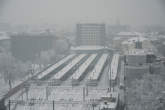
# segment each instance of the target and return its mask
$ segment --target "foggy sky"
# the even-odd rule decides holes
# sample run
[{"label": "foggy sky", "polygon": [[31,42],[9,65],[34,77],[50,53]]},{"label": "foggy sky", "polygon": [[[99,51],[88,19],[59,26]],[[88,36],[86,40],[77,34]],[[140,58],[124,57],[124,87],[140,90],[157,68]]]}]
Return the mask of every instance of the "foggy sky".
[{"label": "foggy sky", "polygon": [[165,26],[165,10],[164,6],[165,4],[164,0],[0,0],[0,19],[2,20],[20,24],[30,24],[47,23],[60,24],[62,25],[75,23],[80,22],[91,22],[89,21],[95,22],[99,22],[114,23],[117,17],[119,20],[120,18],[121,24],[140,25],[154,25],[156,24]]}]

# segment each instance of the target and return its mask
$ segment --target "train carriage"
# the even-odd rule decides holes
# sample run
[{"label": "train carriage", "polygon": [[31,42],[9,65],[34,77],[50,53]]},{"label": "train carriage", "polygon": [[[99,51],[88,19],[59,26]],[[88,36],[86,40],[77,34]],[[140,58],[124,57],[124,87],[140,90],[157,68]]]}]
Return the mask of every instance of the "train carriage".
[{"label": "train carriage", "polygon": [[54,83],[54,85],[60,85],[62,82],[63,81],[72,73],[71,71],[83,58],[87,56],[87,54],[81,54],[75,58],[66,66],[61,70],[54,75],[51,79]]},{"label": "train carriage", "polygon": [[69,60],[70,59],[74,57],[75,56],[77,55],[75,54],[71,54],[67,56],[58,62],[52,65],[42,72],[37,76],[37,80],[38,78],[39,80],[44,78],[45,77],[53,71],[58,68],[63,64]]},{"label": "train carriage", "polygon": [[78,85],[79,83],[83,78],[86,74],[84,73],[87,73],[89,69],[90,64],[96,59],[97,55],[98,54],[92,54],[79,68],[75,71],[71,78],[72,82],[72,85]]},{"label": "train carriage", "polygon": [[114,54],[112,60],[110,69],[109,74],[110,85],[114,87],[115,86],[116,86],[118,81],[118,77],[116,76],[118,76],[118,72],[119,60],[119,54]]},{"label": "train carriage", "polygon": [[106,62],[107,62],[108,54],[103,54],[100,58],[96,64],[94,68],[89,74],[87,81],[87,85],[92,86],[96,86],[100,78],[105,66]]}]

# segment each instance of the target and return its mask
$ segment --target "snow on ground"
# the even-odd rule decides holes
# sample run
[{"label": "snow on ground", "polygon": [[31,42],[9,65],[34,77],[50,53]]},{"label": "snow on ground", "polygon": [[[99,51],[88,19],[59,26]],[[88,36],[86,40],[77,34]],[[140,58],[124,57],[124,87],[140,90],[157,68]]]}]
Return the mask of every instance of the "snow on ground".
[{"label": "snow on ground", "polygon": [[[24,102],[31,100],[38,100],[42,102],[43,101],[51,102],[52,103],[38,104],[40,103],[30,105],[26,104],[24,105],[18,104],[16,110],[53,110],[53,103],[52,105],[53,100],[57,102],[70,102],[70,103],[60,104],[55,104],[55,109],[60,110],[80,110],[84,109],[84,105],[82,104],[75,104],[71,103],[72,102],[76,101],[79,102],[83,102],[83,88],[87,88],[85,90],[85,101],[89,101],[93,99],[99,99],[102,95],[107,94],[107,90],[109,86],[108,75],[108,65],[107,65],[101,77],[97,86],[93,87],[88,86],[88,88],[86,84],[88,75],[87,73],[86,77],[80,82],[80,85],[76,86],[72,86],[70,78],[69,78],[65,81],[60,86],[52,87],[41,86],[35,87],[35,85],[30,87],[28,92],[23,94],[23,96],[18,99],[22,100],[26,101]],[[91,105],[88,109],[89,110],[89,108],[92,109]],[[28,94],[28,98],[27,96]],[[46,89],[47,88],[49,89]]]},{"label": "snow on ground", "polygon": [[[83,101],[83,87],[74,87],[76,88],[70,87],[53,87],[48,90],[51,90],[48,99],[46,99],[46,88],[42,87],[40,88],[31,88],[28,93],[28,101],[25,95],[23,99],[26,103],[27,102],[31,100],[32,104],[33,102],[34,101],[39,101],[39,103],[35,104],[33,104],[18,105],[16,110],[48,110],[52,110],[53,104],[52,104],[53,101],[57,102],[61,102],[60,104],[58,103],[55,104],[55,109],[62,110],[81,110],[83,108],[83,104],[79,104],[77,103],[73,104],[72,102],[77,102],[82,103]],[[93,88],[88,87],[88,95],[87,92],[87,88],[85,91],[85,100],[88,101],[92,100],[93,99],[99,99],[102,95],[107,93],[107,89],[100,89],[96,87],[91,87]],[[46,102],[44,105],[41,101]],[[49,102],[50,102],[52,103],[48,103]],[[67,102],[69,103],[64,103]]]}]

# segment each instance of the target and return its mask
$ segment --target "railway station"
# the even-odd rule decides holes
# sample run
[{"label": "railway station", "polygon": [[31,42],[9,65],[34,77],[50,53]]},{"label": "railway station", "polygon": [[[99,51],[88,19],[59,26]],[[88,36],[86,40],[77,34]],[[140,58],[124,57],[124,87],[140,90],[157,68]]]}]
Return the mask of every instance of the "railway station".
[{"label": "railway station", "polygon": [[[76,47],[72,47],[69,54],[66,55],[62,58],[53,64],[47,67],[40,72],[31,77],[12,89],[5,95],[1,101],[1,104],[4,105],[5,110],[55,110],[55,109],[62,110],[79,110],[77,109],[84,110],[90,110],[93,106],[97,110],[103,110],[106,108],[109,110],[117,110],[119,103],[118,80],[118,76],[120,59],[120,55],[116,53],[112,50],[105,46],[102,40],[99,42],[100,36],[99,32],[104,32],[105,25],[99,24],[102,26],[91,24],[85,24],[85,26],[82,25],[81,30],[78,24],[78,32],[82,31],[89,31],[95,28],[102,30],[102,31],[97,30],[96,32],[97,40],[91,40],[90,36],[83,38],[84,34],[80,35],[81,37],[78,42],[83,42],[83,45],[79,45]],[[87,25],[89,30],[85,30]],[[92,41],[92,45],[88,44]],[[87,44],[84,43],[88,40]],[[93,45],[96,43],[98,45]]]},{"label": "railway station", "polygon": [[78,0],[0,0],[0,110],[165,110],[165,21],[165,0]]}]

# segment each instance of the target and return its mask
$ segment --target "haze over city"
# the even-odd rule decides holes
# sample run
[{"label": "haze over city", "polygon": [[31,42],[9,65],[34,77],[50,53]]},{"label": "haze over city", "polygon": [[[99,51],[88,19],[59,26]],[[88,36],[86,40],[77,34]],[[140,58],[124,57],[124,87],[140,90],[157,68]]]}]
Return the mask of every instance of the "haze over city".
[{"label": "haze over city", "polygon": [[0,110],[164,110],[165,106],[165,0],[0,0]]},{"label": "haze over city", "polygon": [[8,22],[18,24],[41,24],[46,23],[50,24],[50,23],[62,25],[70,25],[74,23],[83,21],[104,22],[112,24],[115,23],[115,20],[118,19],[120,20],[121,24],[136,25],[158,25],[165,26],[165,21],[164,23],[165,16],[164,9],[165,11],[164,4],[164,0],[0,0],[0,5],[1,9],[0,14],[0,20]]}]

